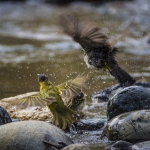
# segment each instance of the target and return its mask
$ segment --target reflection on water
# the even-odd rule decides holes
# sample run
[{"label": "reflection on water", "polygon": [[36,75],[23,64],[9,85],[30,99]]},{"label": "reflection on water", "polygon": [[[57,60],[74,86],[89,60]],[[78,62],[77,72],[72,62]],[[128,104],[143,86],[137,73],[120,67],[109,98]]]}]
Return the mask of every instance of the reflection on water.
[{"label": "reflection on water", "polygon": [[[26,3],[0,3],[0,71],[0,94],[1,92],[0,98],[8,97],[27,92],[39,90],[36,73],[44,73],[49,76],[50,80],[55,84],[59,84],[69,79],[75,78],[80,73],[85,72],[92,76],[92,80],[85,92],[87,95],[87,104],[91,105],[91,94],[112,85],[117,83],[111,75],[107,72],[91,70],[87,68],[83,60],[83,54],[80,47],[77,43],[73,42],[71,38],[64,34],[59,24],[59,15],[63,13],[72,11],[77,13],[81,19],[95,22],[102,27],[104,33],[111,36],[112,39],[121,33],[128,24],[134,19],[135,26],[131,28],[130,34],[123,40],[118,42],[117,46],[121,49],[117,55],[117,59],[120,65],[134,77],[138,80],[150,82],[150,55],[149,57],[150,51],[150,36],[149,19],[150,1],[144,1],[136,0],[133,2],[121,2],[109,3],[97,6],[84,3],[72,3],[69,5],[60,7],[47,4],[43,4],[29,1]],[[96,116],[104,115],[98,111]],[[97,113],[90,111],[95,116]]]}]

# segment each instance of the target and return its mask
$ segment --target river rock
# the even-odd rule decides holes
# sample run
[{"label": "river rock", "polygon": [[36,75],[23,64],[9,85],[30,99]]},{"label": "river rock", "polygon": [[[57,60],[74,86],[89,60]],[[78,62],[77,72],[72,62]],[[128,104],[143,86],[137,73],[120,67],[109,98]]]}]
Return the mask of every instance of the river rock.
[{"label": "river rock", "polygon": [[83,144],[72,144],[68,146],[67,146],[61,150],[90,150],[89,147]]},{"label": "river rock", "polygon": [[122,114],[115,117],[108,122],[104,129],[103,134],[102,132],[101,138],[102,138],[106,136],[109,140],[126,140],[130,141],[137,140],[150,140],[150,110],[141,110],[139,111],[135,111]]},{"label": "river rock", "polygon": [[12,121],[9,115],[6,110],[2,107],[0,105],[0,125],[1,125],[12,122]]},{"label": "river rock", "polygon": [[93,131],[100,130],[105,124],[106,120],[99,118],[93,118],[89,119],[81,119],[76,125],[76,130],[84,130]]},{"label": "river rock", "polygon": [[[133,146],[135,150],[150,150],[150,141],[139,142],[139,143],[137,143],[134,145]],[[137,147],[139,147],[137,148]],[[139,149],[138,149],[139,148]]]},{"label": "river rock", "polygon": [[[52,145],[62,146],[62,148],[65,146],[73,143],[71,139],[61,130],[53,125],[50,124],[42,121],[21,121],[19,122],[15,122],[4,125],[0,127],[0,150],[56,150],[58,149],[53,146],[50,145],[54,144]],[[62,144],[63,145],[59,144],[60,141]]]},{"label": "river rock", "polygon": [[104,89],[97,92],[92,95],[92,100],[95,104],[95,102],[98,103],[104,102],[108,102],[108,101],[111,96],[112,95],[114,95],[112,94],[118,90],[118,89],[123,88],[125,88],[120,86],[122,85],[117,84],[115,85],[114,85]]},{"label": "river rock", "polygon": [[150,91],[145,88],[138,86],[129,86],[131,87],[127,87],[122,90],[121,90],[117,93],[109,100],[107,108],[107,114],[108,120],[109,120],[118,115],[123,113],[133,111],[135,110],[150,109]]},{"label": "river rock", "polygon": [[111,150],[132,150],[132,146],[133,144],[129,142],[121,140],[119,141],[118,141],[111,146]]},{"label": "river rock", "polygon": [[[104,89],[97,92],[92,95],[92,101],[97,103],[106,102],[110,99],[111,99],[113,95],[117,93],[119,91],[127,87],[128,86],[124,86],[117,84],[115,85],[114,85]],[[134,86],[138,86],[143,87],[149,90],[150,90],[150,82],[136,82],[134,85]]]}]

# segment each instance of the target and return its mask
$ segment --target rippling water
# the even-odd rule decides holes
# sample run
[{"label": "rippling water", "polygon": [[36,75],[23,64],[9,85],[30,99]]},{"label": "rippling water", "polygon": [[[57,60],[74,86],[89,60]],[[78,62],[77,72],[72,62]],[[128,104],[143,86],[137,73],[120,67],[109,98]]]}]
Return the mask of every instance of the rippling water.
[{"label": "rippling water", "polygon": [[[60,14],[68,12],[76,12],[81,20],[91,21],[95,22],[102,27],[104,33],[110,36],[110,40],[122,33],[126,26],[134,19],[135,25],[130,29],[130,33],[123,40],[118,42],[117,46],[120,50],[117,55],[117,59],[120,65],[134,77],[139,81],[145,81],[150,82],[150,19],[150,1],[146,0],[136,0],[132,2],[117,2],[100,5],[93,5],[89,3],[72,3],[66,6],[59,6],[41,3],[37,3],[34,1],[29,1],[25,3],[11,3],[7,2],[0,3],[0,78],[1,79],[0,86],[0,98],[7,97],[32,91],[37,91],[39,88],[36,73],[44,73],[49,76],[50,80],[55,84],[61,83],[69,79],[75,78],[79,74],[85,71],[93,77],[92,81],[85,91],[87,95],[87,104],[91,106],[91,94],[112,85],[117,83],[113,77],[107,72],[91,70],[87,68],[83,60],[83,54],[80,47],[77,43],[73,42],[71,38],[64,34],[59,24],[59,18]],[[90,112],[95,116],[105,115],[98,110],[95,112]]]}]

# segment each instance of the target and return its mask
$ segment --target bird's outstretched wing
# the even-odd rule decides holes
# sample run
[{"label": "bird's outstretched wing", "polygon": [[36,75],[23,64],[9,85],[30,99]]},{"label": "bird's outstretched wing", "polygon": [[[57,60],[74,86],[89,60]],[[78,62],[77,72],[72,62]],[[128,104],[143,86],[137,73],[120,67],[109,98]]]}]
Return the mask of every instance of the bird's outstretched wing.
[{"label": "bird's outstretched wing", "polygon": [[38,106],[43,107],[47,105],[47,104],[51,104],[53,102],[57,101],[54,97],[44,96],[43,96],[38,92],[31,92],[29,93],[23,94],[12,97],[2,99],[3,102],[6,102],[11,104],[12,105],[16,105],[20,107],[29,107]]},{"label": "bird's outstretched wing", "polygon": [[102,47],[107,43],[109,45],[107,42],[108,38],[105,34],[102,33],[101,28],[97,27],[95,24],[88,22],[80,22],[75,14],[70,14],[72,15],[61,15],[60,18],[60,22],[65,32],[72,37],[75,41],[79,43],[85,51],[88,51],[92,49],[90,48],[98,48]]},{"label": "bird's outstretched wing", "polygon": [[67,82],[61,84],[56,86],[59,89],[60,93],[61,96],[65,103],[65,104],[69,104],[69,101],[75,97],[79,96],[83,94],[82,91],[82,87],[83,89],[88,82],[89,80],[89,78],[82,74],[80,75],[78,75],[75,79],[67,81]]}]

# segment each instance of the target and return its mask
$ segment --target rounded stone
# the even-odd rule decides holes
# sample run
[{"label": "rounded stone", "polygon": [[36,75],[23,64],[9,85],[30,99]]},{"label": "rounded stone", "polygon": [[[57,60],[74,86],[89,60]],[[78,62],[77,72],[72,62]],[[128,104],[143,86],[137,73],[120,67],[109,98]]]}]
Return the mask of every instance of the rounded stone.
[{"label": "rounded stone", "polygon": [[133,144],[126,141],[121,140],[119,141],[118,141],[111,146],[111,150],[132,150],[132,146]]},{"label": "rounded stone", "polygon": [[101,136],[101,138],[105,137],[105,136],[110,140],[125,140],[129,141],[144,140],[150,140],[150,110],[141,110],[139,111],[135,111],[122,114],[117,116],[109,121],[105,127],[103,132]]},{"label": "rounded stone", "polygon": [[12,122],[12,121],[9,115],[6,110],[2,107],[0,105],[0,125],[1,125]]},{"label": "rounded stone", "polygon": [[[125,88],[126,88],[126,87],[119,84],[118,84],[111,86],[107,88],[101,90],[97,92],[92,95],[92,101],[95,102],[102,103],[100,102],[105,102],[112,98],[113,95],[119,91]],[[150,82],[138,82],[134,83],[134,86],[138,86],[143,87],[149,90],[150,90]]]},{"label": "rounded stone", "polygon": [[69,145],[66,147],[61,150],[90,150],[89,147],[83,144],[73,144]]},{"label": "rounded stone", "polygon": [[138,86],[132,86],[125,88],[117,93],[109,100],[107,108],[107,114],[108,120],[109,120],[118,115],[123,113],[133,111],[135,110],[150,109],[150,91],[145,88]]},{"label": "rounded stone", "polygon": [[106,120],[103,119],[103,120],[99,118],[92,118],[90,119],[81,119],[76,125],[76,130],[80,130],[78,131],[83,130],[94,131],[99,130],[103,127],[104,127]]},{"label": "rounded stone", "polygon": [[146,141],[137,143],[132,147],[135,147],[133,148],[138,147],[139,149],[134,149],[137,150],[141,149],[139,150],[149,150],[150,148],[150,141]]},{"label": "rounded stone", "polygon": [[64,145],[68,145],[73,143],[71,139],[61,130],[53,125],[50,124],[42,121],[22,121],[18,122],[15,122],[4,125],[0,127],[0,150],[56,150],[58,149],[53,146],[50,144],[56,145],[60,142],[64,143]]}]

